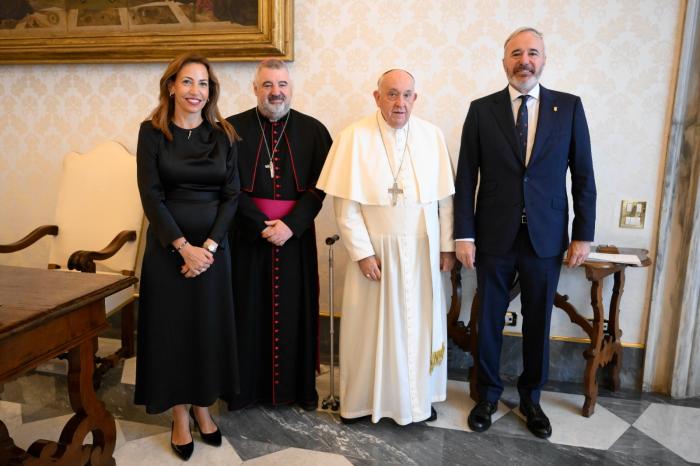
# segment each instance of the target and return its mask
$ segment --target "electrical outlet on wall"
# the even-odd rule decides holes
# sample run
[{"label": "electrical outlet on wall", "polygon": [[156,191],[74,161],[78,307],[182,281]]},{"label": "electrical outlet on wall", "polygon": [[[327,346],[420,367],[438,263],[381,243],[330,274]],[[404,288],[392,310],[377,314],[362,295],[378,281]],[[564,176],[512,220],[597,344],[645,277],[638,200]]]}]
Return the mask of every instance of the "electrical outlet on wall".
[{"label": "electrical outlet on wall", "polygon": [[640,229],[644,228],[646,208],[646,201],[623,200],[621,204],[621,208],[619,226],[622,228],[629,228]]},{"label": "electrical outlet on wall", "polygon": [[[604,333],[608,333],[608,326],[609,322],[606,318],[603,323],[603,329]],[[593,319],[587,319],[591,324],[592,326],[593,324]]]}]

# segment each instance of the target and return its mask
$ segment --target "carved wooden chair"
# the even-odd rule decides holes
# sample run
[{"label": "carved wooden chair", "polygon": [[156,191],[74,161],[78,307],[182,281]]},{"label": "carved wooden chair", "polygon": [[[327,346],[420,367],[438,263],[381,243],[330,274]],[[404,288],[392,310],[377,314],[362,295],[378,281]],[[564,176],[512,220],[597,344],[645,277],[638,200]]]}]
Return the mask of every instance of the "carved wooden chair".
[{"label": "carved wooden chair", "polygon": [[[137,267],[138,246],[144,218],[136,180],[136,161],[134,156],[118,143],[108,140],[83,155],[73,152],[65,156],[60,180],[54,224],[40,226],[17,242],[0,246],[0,253],[9,253],[26,248],[45,236],[51,236],[48,269],[72,270],[90,273],[116,273],[130,276],[135,274]],[[121,311],[121,347],[114,354],[98,359],[95,374],[95,385],[99,386],[103,374],[120,360],[134,355],[135,311],[137,291],[134,286],[105,299],[105,308],[108,316]]]}]

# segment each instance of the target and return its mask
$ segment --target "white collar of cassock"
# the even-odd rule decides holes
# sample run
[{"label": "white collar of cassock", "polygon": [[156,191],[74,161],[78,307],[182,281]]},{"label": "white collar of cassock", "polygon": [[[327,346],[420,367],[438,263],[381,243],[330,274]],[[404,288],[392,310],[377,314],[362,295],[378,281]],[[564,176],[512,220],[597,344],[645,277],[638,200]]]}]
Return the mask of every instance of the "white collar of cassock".
[{"label": "white collar of cassock", "polygon": [[[391,205],[391,198],[386,189],[391,185],[392,175],[381,140],[378,136],[377,116],[379,116],[379,128],[390,128],[379,114],[375,112],[344,129],[334,140],[319,178],[317,186],[330,195],[369,205]],[[416,176],[418,202],[423,203],[440,200],[454,193],[453,172],[449,155],[441,131],[435,126],[413,115],[410,120],[409,148],[411,153],[406,155],[405,166],[411,168]],[[387,149],[391,151],[392,142],[387,138]],[[396,134],[395,130],[387,129],[386,135]],[[384,182],[378,183],[373,180],[390,180],[389,184]]]},{"label": "white collar of cassock", "polygon": [[[400,158],[404,150],[404,148],[407,142],[407,137],[409,132],[408,128],[410,124],[410,121],[401,128],[393,128],[386,122],[382,115],[380,110],[377,109],[376,118],[379,123],[379,127],[384,141],[386,141],[388,154],[392,159]],[[395,154],[391,155],[392,149]]]}]

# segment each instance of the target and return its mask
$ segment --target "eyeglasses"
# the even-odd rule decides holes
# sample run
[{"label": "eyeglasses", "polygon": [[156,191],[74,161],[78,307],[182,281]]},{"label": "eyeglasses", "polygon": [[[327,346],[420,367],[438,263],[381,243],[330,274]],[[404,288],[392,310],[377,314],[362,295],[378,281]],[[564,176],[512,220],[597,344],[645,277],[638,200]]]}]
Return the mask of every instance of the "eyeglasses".
[{"label": "eyeglasses", "polygon": [[385,94],[388,100],[393,102],[394,101],[398,100],[400,96],[402,96],[404,100],[410,100],[412,99],[414,95],[414,91],[407,91],[402,94],[402,93],[395,91],[391,90],[393,91],[389,91]]}]

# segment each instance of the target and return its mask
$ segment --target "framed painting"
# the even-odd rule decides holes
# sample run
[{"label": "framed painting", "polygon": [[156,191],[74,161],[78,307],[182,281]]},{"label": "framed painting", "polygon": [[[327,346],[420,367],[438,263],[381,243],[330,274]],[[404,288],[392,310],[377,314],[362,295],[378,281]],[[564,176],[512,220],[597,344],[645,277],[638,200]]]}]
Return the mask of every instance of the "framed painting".
[{"label": "framed painting", "polygon": [[104,63],[169,61],[177,54],[186,51],[198,51],[213,61],[255,61],[268,57],[275,57],[287,60],[293,60],[293,0],[0,0],[0,64],[53,63]]}]

